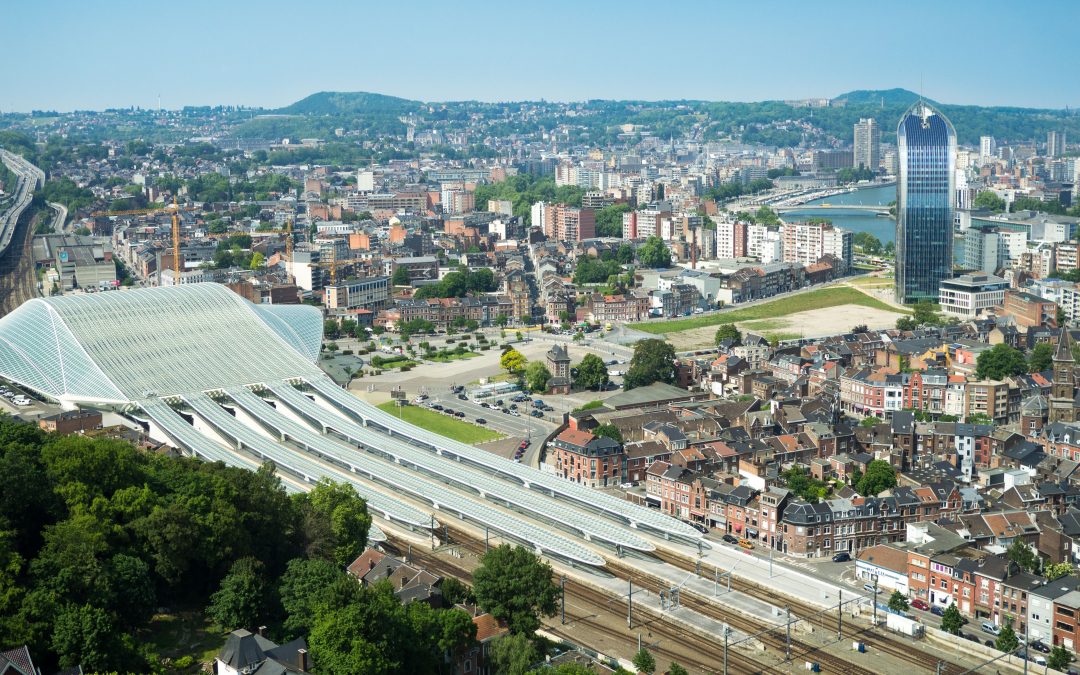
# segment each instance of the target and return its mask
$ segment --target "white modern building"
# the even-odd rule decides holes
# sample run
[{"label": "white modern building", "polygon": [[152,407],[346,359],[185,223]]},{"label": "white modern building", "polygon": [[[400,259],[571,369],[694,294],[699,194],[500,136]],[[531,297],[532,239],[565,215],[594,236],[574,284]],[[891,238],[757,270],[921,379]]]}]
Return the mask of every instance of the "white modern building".
[{"label": "white modern building", "polygon": [[1009,288],[1009,284],[1004,278],[982,273],[966,274],[941,282],[939,289],[939,303],[944,314],[970,320],[982,315],[992,308],[1003,305],[1005,290]]}]

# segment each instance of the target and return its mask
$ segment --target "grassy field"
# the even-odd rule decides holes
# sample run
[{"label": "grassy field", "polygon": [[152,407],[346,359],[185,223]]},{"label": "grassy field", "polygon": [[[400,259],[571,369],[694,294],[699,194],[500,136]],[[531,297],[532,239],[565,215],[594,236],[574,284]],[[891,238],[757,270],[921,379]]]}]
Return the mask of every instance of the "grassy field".
[{"label": "grassy field", "polygon": [[770,319],[804,311],[828,308],[843,305],[859,305],[887,311],[899,311],[898,309],[867,295],[856,289],[840,286],[834,286],[791,296],[749,307],[677,320],[648,322],[632,324],[631,328],[648,333],[661,334],[730,323]]},{"label": "grassy field", "polygon": [[493,430],[468,422],[463,421],[435,411],[411,405],[404,406],[398,409],[395,402],[391,401],[377,406],[381,409],[396,416],[400,414],[401,419],[427,430],[467,444],[475,444],[495,440],[504,436]]}]

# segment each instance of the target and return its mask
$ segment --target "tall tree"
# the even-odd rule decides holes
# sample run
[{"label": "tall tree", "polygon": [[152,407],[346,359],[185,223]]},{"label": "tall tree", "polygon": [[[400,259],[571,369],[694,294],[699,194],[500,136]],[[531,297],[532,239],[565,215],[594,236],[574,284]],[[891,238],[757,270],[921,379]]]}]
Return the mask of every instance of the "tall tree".
[{"label": "tall tree", "polygon": [[512,633],[498,638],[491,643],[489,654],[496,672],[500,675],[525,675],[540,658],[539,652],[535,644],[528,635]]},{"label": "tall tree", "polygon": [[507,621],[509,627],[512,632],[532,635],[540,625],[540,616],[552,616],[556,609],[556,601],[559,596],[559,588],[552,580],[552,568],[527,549],[504,544],[487,551],[473,577],[473,588],[478,604],[498,619]]},{"label": "tall tree", "polygon": [[1028,362],[1028,372],[1032,373],[1045,371],[1052,367],[1054,348],[1050,343],[1044,342],[1040,342],[1033,347]]},{"label": "tall tree", "polygon": [[741,344],[742,339],[742,335],[734,323],[727,323],[719,326],[714,336],[714,340],[717,345],[729,340],[736,345]]},{"label": "tall tree", "polygon": [[512,374],[519,374],[524,371],[527,361],[525,357],[515,349],[511,348],[504,351],[500,358],[500,364],[501,368]]},{"label": "tall tree", "polygon": [[609,438],[619,443],[623,443],[623,437],[619,429],[614,424],[606,423],[607,424],[602,424],[593,429],[592,432],[595,436]]},{"label": "tall tree", "polygon": [[1022,539],[1016,538],[1006,551],[1007,557],[1026,571],[1032,572],[1038,567],[1038,557],[1032,548],[1025,543]]},{"label": "tall tree", "polygon": [[889,609],[901,613],[908,611],[909,605],[908,600],[904,594],[897,590],[893,592],[889,599],[888,604]]},{"label": "tall tree", "polygon": [[862,476],[855,488],[859,493],[865,496],[876,495],[885,490],[895,487],[897,483],[896,470],[885,460],[873,460],[868,464],[866,472]]},{"label": "tall tree", "polygon": [[303,636],[309,633],[315,622],[319,605],[324,601],[324,594],[346,575],[343,570],[327,560],[296,558],[288,562],[286,570],[278,582],[278,591],[282,607],[287,615],[283,626],[290,636]]},{"label": "tall tree", "polygon": [[399,265],[394,271],[391,278],[392,285],[399,286],[406,286],[410,285],[411,281],[410,275],[407,267]]},{"label": "tall tree", "polygon": [[527,388],[532,392],[537,393],[541,393],[546,391],[548,382],[553,375],[542,361],[534,361],[527,365],[525,371],[525,380]]},{"label": "tall tree", "polygon": [[675,354],[674,347],[669,343],[659,339],[651,338],[636,342],[630,366],[624,379],[624,385],[627,390],[657,382],[672,383],[675,378]]},{"label": "tall tree", "polygon": [[1000,630],[1000,632],[995,641],[995,647],[1000,651],[1010,653],[1014,652],[1020,645],[1019,640],[1013,627],[1011,619],[1006,619],[1005,624]]},{"label": "tall tree", "polygon": [[366,547],[368,533],[371,526],[371,519],[365,502],[356,492],[352,486],[344,483],[336,483],[324,477],[306,496],[298,498],[306,501],[308,516],[323,521],[327,528],[320,530],[328,535],[328,539],[319,546],[311,547],[323,551],[325,556],[340,568],[344,568],[359,556]]},{"label": "tall tree", "polygon": [[983,352],[978,356],[976,374],[979,378],[986,379],[998,380],[1011,376],[1021,374],[1027,371],[1027,363],[1022,352],[1004,343],[999,343],[990,349]]},{"label": "tall tree", "polygon": [[259,624],[264,619],[268,609],[268,591],[263,564],[254,558],[246,557],[237,560],[221,583],[219,590],[211,596],[211,602],[207,609],[207,613],[218,625],[229,631]]},{"label": "tall tree", "polygon": [[1047,664],[1049,668],[1059,671],[1065,671],[1069,664],[1074,658],[1067,649],[1062,645],[1058,645],[1053,647],[1047,659]]},{"label": "tall tree", "polygon": [[951,603],[945,610],[942,616],[941,623],[942,630],[954,635],[958,635],[965,621],[958,608],[955,603]]},{"label": "tall tree", "polygon": [[632,661],[635,667],[640,673],[644,673],[650,675],[655,672],[656,668],[655,659],[645,647],[641,647],[634,656]]},{"label": "tall tree", "polygon": [[638,249],[637,253],[639,261],[644,268],[666,268],[671,266],[671,253],[663,240],[654,235],[649,237]]},{"label": "tall tree", "polygon": [[601,390],[607,385],[610,379],[607,366],[601,358],[594,354],[587,354],[576,367],[575,386],[582,389],[590,389]]}]

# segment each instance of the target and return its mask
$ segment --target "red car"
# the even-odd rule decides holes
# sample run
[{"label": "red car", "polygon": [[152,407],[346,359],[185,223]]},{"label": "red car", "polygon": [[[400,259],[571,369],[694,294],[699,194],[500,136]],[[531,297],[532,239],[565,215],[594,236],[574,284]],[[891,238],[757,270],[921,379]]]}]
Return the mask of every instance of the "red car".
[{"label": "red car", "polygon": [[926,611],[929,610],[929,604],[925,600],[919,599],[914,599],[910,602],[910,606],[915,609]]}]

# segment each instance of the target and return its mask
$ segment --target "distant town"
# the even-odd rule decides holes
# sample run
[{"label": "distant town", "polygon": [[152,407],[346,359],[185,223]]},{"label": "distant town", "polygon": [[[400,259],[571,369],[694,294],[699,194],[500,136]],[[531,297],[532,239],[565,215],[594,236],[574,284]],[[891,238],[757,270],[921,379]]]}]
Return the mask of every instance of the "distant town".
[{"label": "distant town", "polygon": [[[40,457],[25,459],[22,440],[0,447],[0,467],[45,481],[0,508],[0,651],[0,673],[80,672],[437,673],[793,672],[806,664],[830,672],[1069,672],[1080,644],[1080,253],[1080,118],[1068,112],[950,106],[902,89],[753,104],[699,102],[425,103],[375,94],[322,92],[280,110],[201,108],[0,115],[0,402],[2,435],[33,437]],[[213,505],[188,518],[201,471],[224,472]],[[107,582],[95,582],[70,562],[88,556]],[[98,646],[91,624],[124,638]],[[58,619],[39,614],[50,601],[65,608]],[[258,514],[231,530],[233,512]],[[71,542],[76,531],[95,532],[95,542]]]}]

